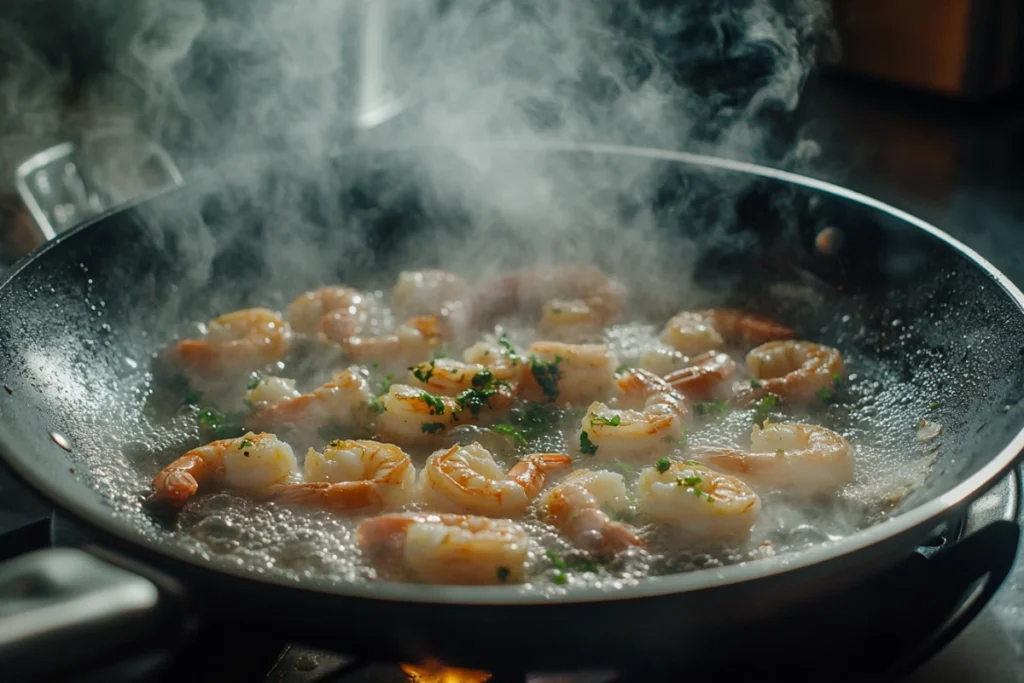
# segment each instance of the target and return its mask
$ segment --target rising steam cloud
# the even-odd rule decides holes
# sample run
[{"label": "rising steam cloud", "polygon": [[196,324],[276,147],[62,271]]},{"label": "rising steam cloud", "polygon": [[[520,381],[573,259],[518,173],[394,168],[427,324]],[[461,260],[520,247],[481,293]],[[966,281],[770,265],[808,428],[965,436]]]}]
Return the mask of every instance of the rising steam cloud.
[{"label": "rising steam cloud", "polygon": [[[306,239],[325,224],[338,227],[331,247],[363,265],[371,262],[363,224],[368,214],[336,199],[371,176],[381,181],[374,201],[385,204],[416,190],[422,214],[451,225],[453,205],[482,240],[446,231],[415,242],[415,255],[422,263],[488,271],[500,260],[534,261],[568,259],[608,261],[607,240],[614,236],[621,258],[607,266],[670,257],[678,270],[686,267],[684,254],[658,246],[647,208],[663,182],[648,165],[483,149],[474,143],[487,140],[601,142],[689,150],[779,164],[791,160],[795,139],[777,129],[796,108],[828,17],[820,0],[712,0],[708,2],[496,0],[257,0],[105,2],[80,3],[84,24],[101,36],[99,48],[110,74],[92,81],[76,98],[76,127],[136,129],[161,142],[185,171],[193,212],[186,228],[192,244],[198,282],[210,270],[215,246],[246,227],[247,217],[232,222],[233,208],[255,211],[281,228],[264,235],[268,281],[290,290],[336,277],[335,264],[321,266],[324,245]],[[70,124],[59,115],[65,69],[47,66],[8,30],[15,67],[5,73],[1,114],[12,151],[54,141]],[[362,27],[373,2],[387,8],[380,97],[403,103],[402,113],[367,131],[353,117],[366,92],[360,79],[367,52]],[[195,207],[231,188],[215,228]],[[373,157],[351,153],[360,146],[422,149],[414,154]],[[412,259],[410,246],[394,247]]]}]

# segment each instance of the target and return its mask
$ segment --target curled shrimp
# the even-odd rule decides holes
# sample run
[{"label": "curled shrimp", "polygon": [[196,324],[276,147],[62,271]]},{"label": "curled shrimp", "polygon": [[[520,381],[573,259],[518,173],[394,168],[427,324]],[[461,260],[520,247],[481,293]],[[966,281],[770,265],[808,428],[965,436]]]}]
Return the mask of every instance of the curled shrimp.
[{"label": "curled shrimp", "polygon": [[720,350],[726,342],[739,345],[754,346],[771,340],[788,339],[794,335],[793,330],[766,318],[735,309],[710,309],[699,311],[683,311],[669,320],[663,331],[661,340],[687,355],[694,355],[709,351]]},{"label": "curled shrimp", "polygon": [[345,428],[357,425],[368,417],[365,413],[366,408],[373,397],[365,372],[356,365],[332,375],[331,380],[307,394],[300,394],[294,387],[294,381],[273,377],[263,377],[245,396],[254,409],[246,421],[250,427],[263,429],[279,426],[314,429],[330,422]]},{"label": "curled shrimp", "polygon": [[525,269],[509,273],[483,286],[483,293],[477,300],[476,309],[486,318],[514,313],[523,309],[541,309],[540,329],[550,332],[558,329],[578,327],[603,327],[617,315],[625,303],[626,295],[624,287],[595,267],[567,264],[559,267]]},{"label": "curled shrimp", "polygon": [[297,470],[297,462],[290,446],[277,438],[274,434],[250,432],[241,437],[215,441],[187,452],[162,469],[152,481],[153,493],[150,500],[177,506],[183,505],[203,486],[220,483],[231,488],[264,493],[273,485],[287,480]]},{"label": "curled shrimp", "polygon": [[580,548],[601,554],[610,555],[644,544],[633,528],[623,523],[612,520],[603,507],[618,513],[628,508],[627,493],[622,475],[608,471],[576,470],[564,481],[549,490],[542,496],[539,507],[542,519],[551,524]]},{"label": "curled shrimp", "polygon": [[286,316],[294,331],[301,334],[314,335],[320,333],[336,340],[354,335],[365,323],[368,312],[368,304],[365,296],[357,290],[341,286],[330,286],[307,292],[296,298],[287,308]]},{"label": "curled shrimp", "polygon": [[520,517],[543,488],[548,474],[569,468],[573,462],[567,455],[534,453],[525,457],[506,473],[494,460],[490,452],[476,442],[466,446],[455,445],[446,450],[434,453],[427,460],[420,478],[421,498],[433,508],[450,512],[465,512],[495,517]]},{"label": "curled shrimp", "polygon": [[609,394],[615,380],[616,358],[605,345],[593,344],[572,344],[549,341],[535,342],[530,348],[530,357],[523,372],[522,393],[526,399],[554,402],[563,405],[592,400],[595,396],[599,397]]},{"label": "curled shrimp", "polygon": [[464,279],[452,273],[440,270],[401,271],[392,292],[392,302],[397,314],[404,316],[431,315],[437,317],[447,338],[462,339],[472,324],[472,289]]},{"label": "curled shrimp", "polygon": [[429,443],[434,441],[447,430],[454,426],[482,421],[509,407],[514,399],[514,391],[510,385],[493,382],[487,386],[465,390],[455,397],[431,394],[417,387],[399,384],[392,384],[387,394],[379,398],[376,405],[379,413],[378,428],[380,435],[388,439],[406,443]]},{"label": "curled shrimp", "polygon": [[637,501],[639,511],[649,519],[670,524],[692,535],[707,538],[731,538],[748,536],[759,515],[761,503],[755,492],[746,484],[736,477],[714,471],[698,462],[688,461],[644,468],[639,475]]},{"label": "curled shrimp", "polygon": [[438,319],[434,316],[417,316],[409,319],[399,326],[390,334],[375,336],[346,335],[344,330],[336,330],[329,336],[340,344],[347,355],[353,362],[360,363],[378,362],[387,365],[407,365],[429,355],[442,342],[442,331]]},{"label": "curled shrimp", "polygon": [[357,543],[371,564],[384,574],[414,581],[436,584],[474,585],[521,583],[524,579],[528,547],[527,533],[522,527],[510,520],[455,514],[404,513],[383,515],[364,520],[357,529]]},{"label": "curled shrimp", "polygon": [[833,431],[819,426],[791,423],[771,423],[766,420],[764,428],[754,425],[751,436],[751,448],[750,452],[729,448],[702,447],[694,450],[694,457],[717,469],[735,474],[755,486],[771,490],[778,490],[808,495],[832,493],[853,479],[855,462],[852,447],[845,438]]},{"label": "curled shrimp", "polygon": [[398,508],[411,500],[416,475],[414,467],[408,455],[396,446],[368,440],[348,441],[336,440],[327,445],[321,454],[310,447],[304,462],[304,482],[280,484],[271,487],[270,493],[280,502],[309,506],[318,506],[336,510],[364,512]]},{"label": "curled shrimp", "polygon": [[613,409],[600,402],[591,403],[581,422],[580,445],[582,453],[603,459],[655,459],[661,454],[676,447],[683,434],[683,425],[688,416],[686,401],[666,381],[645,370],[635,369],[622,375],[617,383],[626,399],[641,399],[645,402],[642,411]]},{"label": "curled shrimp", "polygon": [[719,398],[731,392],[732,381],[736,372],[736,362],[726,353],[708,352],[691,359],[687,366],[674,371],[664,377],[665,381],[674,389],[689,399],[698,401]]},{"label": "curled shrimp", "polygon": [[761,345],[749,352],[746,358],[749,373],[761,383],[758,388],[743,395],[751,398],[768,393],[803,401],[813,400],[819,391],[832,389],[836,381],[842,378],[845,372],[842,356],[837,349],[805,341],[773,341]]},{"label": "curled shrimp", "polygon": [[252,308],[231,312],[209,321],[207,332],[203,338],[180,340],[172,350],[172,358],[185,369],[204,375],[252,370],[283,359],[289,353],[292,337],[291,327],[277,312],[263,308]]}]

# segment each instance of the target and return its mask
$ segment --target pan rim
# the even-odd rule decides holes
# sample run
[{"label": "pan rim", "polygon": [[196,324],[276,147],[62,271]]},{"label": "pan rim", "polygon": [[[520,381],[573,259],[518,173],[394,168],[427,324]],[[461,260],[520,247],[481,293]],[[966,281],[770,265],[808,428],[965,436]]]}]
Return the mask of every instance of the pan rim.
[{"label": "pan rim", "polygon": [[[312,591],[342,598],[383,600],[424,604],[479,606],[497,605],[522,606],[619,601],[706,590],[727,585],[751,582],[791,573],[863,551],[897,535],[937,523],[944,514],[976,498],[1009,471],[1024,448],[1024,424],[1011,441],[976,472],[946,492],[896,516],[845,537],[801,551],[720,568],[648,578],[613,591],[586,587],[572,588],[562,595],[524,594],[511,586],[446,586],[385,582],[342,584],[323,581],[296,583],[273,577],[260,576],[244,569],[214,565],[168,542],[145,538],[101,504],[68,505],[58,490],[20,456],[5,434],[0,434],[0,456],[16,474],[58,508],[127,544],[185,563],[202,570],[236,577],[245,581],[300,591]],[[867,195],[822,180],[749,162],[679,151],[609,144],[542,140],[469,141],[464,146],[510,151],[588,153],[682,163],[688,166],[722,170],[776,180],[829,194],[877,210],[930,235],[972,262],[1002,289],[1024,313],[1024,294],[1012,281],[974,250],[925,220]],[[28,266],[50,250],[112,215],[145,203],[159,194],[138,199],[59,235],[15,264],[0,283],[1,292]],[[379,146],[365,151],[398,151],[438,146],[428,144]]]}]

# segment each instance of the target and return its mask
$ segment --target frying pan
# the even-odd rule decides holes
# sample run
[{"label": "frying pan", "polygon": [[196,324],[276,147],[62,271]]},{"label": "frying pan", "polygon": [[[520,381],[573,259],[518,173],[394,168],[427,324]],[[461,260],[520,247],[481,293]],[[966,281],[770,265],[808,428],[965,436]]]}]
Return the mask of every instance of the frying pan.
[{"label": "frying pan", "polygon": [[[908,386],[898,410],[909,421],[931,407],[929,418],[943,424],[942,447],[924,482],[881,523],[813,548],[758,561],[642,580],[612,592],[581,588],[558,596],[526,596],[509,587],[427,586],[401,583],[347,584],[287,581],[208,561],[181,548],[170,534],[141,529],[130,500],[110,496],[101,484],[110,467],[129,458],[118,435],[145,410],[152,375],[146,363],[168,339],[175,321],[194,319],[330,280],[357,284],[405,265],[426,225],[442,221],[441,209],[401,173],[408,150],[354,151],[324,163],[323,172],[343,175],[336,207],[315,202],[293,222],[294,246],[327,255],[324,268],[273,268],[258,245],[281,231],[279,219],[225,188],[193,203],[184,188],[109,213],[48,243],[14,268],[0,288],[0,452],[15,474],[89,531],[95,542],[80,550],[52,550],[11,562],[0,570],[0,593],[21,596],[0,607],[0,669],[25,678],[80,668],[149,642],[187,642],[184,633],[252,630],[389,661],[435,659],[465,666],[539,670],[583,666],[664,667],[772,663],[793,672],[846,623],[861,649],[904,636],[907,620],[877,619],[881,605],[920,615],[961,606],[935,638],[943,644],[981,607],[961,604],[963,590],[984,601],[1004,578],[1017,548],[1017,526],[998,522],[926,558],[917,550],[1011,469],[1024,443],[1024,296],[1010,281],[974,252],[934,227],[887,205],[829,183],[745,163],[673,152],[599,145],[480,145],[495,159],[523,156],[562,168],[599,168],[646,179],[650,194],[624,193],[615,220],[628,220],[642,210],[667,244],[667,264],[684,254],[701,303],[753,305],[796,326],[801,334],[877,360],[888,379]],[[516,245],[513,219],[494,235],[504,255]],[[443,221],[456,236],[472,218],[453,210]],[[197,226],[196,214],[213,232],[223,227],[216,246]],[[438,150],[450,170],[465,158]],[[277,178],[264,187],[269,194],[293,181]],[[344,215],[345,232],[325,227]],[[482,183],[496,180],[478,168]]]}]

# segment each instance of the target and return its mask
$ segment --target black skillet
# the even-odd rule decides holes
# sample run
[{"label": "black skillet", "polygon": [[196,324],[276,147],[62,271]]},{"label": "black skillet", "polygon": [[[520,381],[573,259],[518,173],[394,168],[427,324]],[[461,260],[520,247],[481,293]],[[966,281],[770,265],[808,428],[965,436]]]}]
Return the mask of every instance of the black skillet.
[{"label": "black skillet", "polygon": [[[752,304],[797,326],[802,333],[878,359],[890,379],[919,388],[906,394],[908,430],[923,412],[943,425],[943,448],[926,481],[881,524],[811,550],[750,563],[646,580],[613,593],[574,590],[559,598],[527,598],[506,587],[467,588],[384,583],[365,585],[287,583],[207,562],[183,551],[169,534],[144,534],[113,506],[135,504],[102,497],[103,469],[126,459],[113,436],[145,407],[149,375],[146,364],[178,323],[328,281],[385,282],[398,266],[439,264],[442,254],[415,247],[425,225],[442,221],[443,202],[428,200],[400,173],[405,152],[359,153],[324,168],[339,173],[339,203],[326,205],[317,191],[297,217],[267,214],[251,196],[210,191],[200,206],[182,189],[109,214],[44,246],[14,268],[0,289],[0,450],[8,467],[98,539],[83,550],[53,550],[0,567],[0,595],[13,596],[0,603],[0,668],[15,680],[79,669],[152,642],[184,642],[198,623],[208,648],[223,629],[284,634],[287,638],[389,661],[432,658],[467,666],[524,670],[593,666],[785,672],[792,680],[812,670],[809,662],[828,659],[839,622],[861,661],[917,628],[933,646],[906,655],[914,663],[953,637],[998,587],[1014,558],[1018,533],[1014,523],[996,522],[927,558],[915,551],[1010,470],[1024,443],[1022,293],[977,254],[930,225],[886,205],[836,186],[762,167],[691,155],[605,146],[482,146],[495,158],[523,155],[563,168],[600,169],[643,181],[645,189],[620,193],[610,223],[634,221],[642,212],[671,246],[673,234],[694,240],[663,249],[665,261],[635,270],[662,270],[683,259],[705,302]],[[300,253],[320,253],[321,269],[267,265],[262,244],[280,231],[286,219]],[[501,260],[517,260],[515,215],[491,235]],[[445,229],[457,237],[474,215],[444,214]],[[268,195],[302,183],[280,176],[260,186]],[[218,250],[196,226],[198,215],[221,236]],[[454,169],[465,157],[439,153],[439,167]],[[616,243],[614,225],[591,238]],[[965,602],[963,593],[981,580],[981,589]],[[938,634],[930,630],[950,614]]]}]

